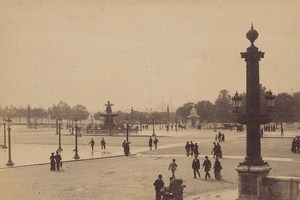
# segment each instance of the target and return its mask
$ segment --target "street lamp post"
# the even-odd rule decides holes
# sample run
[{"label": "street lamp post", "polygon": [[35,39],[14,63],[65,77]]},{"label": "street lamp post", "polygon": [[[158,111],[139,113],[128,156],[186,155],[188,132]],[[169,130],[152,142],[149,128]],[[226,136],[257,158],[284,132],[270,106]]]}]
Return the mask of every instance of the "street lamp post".
[{"label": "street lamp post", "polygon": [[75,156],[72,158],[76,159],[80,159],[79,155],[78,154],[78,145],[77,141],[78,133],[78,127],[77,123],[78,119],[74,119],[75,125]]},{"label": "street lamp post", "polygon": [[61,152],[62,151],[64,150],[61,148],[61,131],[62,127],[61,126],[62,124],[61,123],[62,119],[58,119],[58,127],[59,141],[59,146],[57,150]]},{"label": "street lamp post", "polygon": [[4,149],[8,148],[7,147],[6,142],[6,122],[7,121],[3,120],[4,122],[3,121],[4,131],[4,143],[2,147]]},{"label": "street lamp post", "polygon": [[9,157],[8,161],[6,165],[9,166],[13,166],[14,164],[11,159],[11,137],[10,133],[11,127],[10,128],[11,120],[9,117],[7,120],[6,120],[8,124],[8,129],[7,127],[8,133],[8,149]]},{"label": "street lamp post", "polygon": [[127,116],[126,121],[126,140],[128,143],[129,139],[129,120]]},{"label": "street lamp post", "polygon": [[155,131],[155,123],[154,118],[152,118],[153,132],[152,136],[156,136]]},{"label": "street lamp post", "polygon": [[[239,114],[238,110],[241,104],[241,98],[237,92],[233,98],[232,98],[236,114],[238,112],[237,119],[238,123],[247,125],[246,144],[246,156],[243,162],[240,162],[237,169],[238,175],[238,200],[252,199],[255,200],[261,199],[262,191],[262,181],[264,177],[266,177],[271,169],[267,162],[263,161],[261,154],[261,146],[260,125],[265,124],[271,121],[269,112],[266,114],[261,114],[260,109],[260,97],[259,74],[259,60],[264,57],[264,52],[258,51],[258,48],[253,45],[258,36],[258,32],[252,26],[250,31],[247,32],[246,36],[251,43],[251,46],[247,48],[247,51],[241,53],[241,57],[245,59],[246,63],[246,114]],[[271,94],[270,98],[266,98],[268,107],[271,111],[271,105],[268,101],[273,101],[275,97]]]},{"label": "street lamp post", "polygon": [[177,118],[177,114],[175,117],[175,130],[177,133],[177,123],[178,125]]},{"label": "street lamp post", "polygon": [[169,106],[167,106],[167,133],[169,130]]}]

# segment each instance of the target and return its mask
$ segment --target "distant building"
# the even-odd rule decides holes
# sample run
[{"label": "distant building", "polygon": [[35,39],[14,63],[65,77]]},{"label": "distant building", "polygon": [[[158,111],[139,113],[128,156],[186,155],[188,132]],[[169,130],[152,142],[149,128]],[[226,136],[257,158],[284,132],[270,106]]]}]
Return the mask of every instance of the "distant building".
[{"label": "distant building", "polygon": [[165,103],[164,101],[164,97],[162,95],[161,99],[161,103],[155,106],[152,111],[163,112],[167,112],[167,108],[169,105],[169,112],[176,112],[176,108],[177,109],[173,104],[172,100],[172,96],[170,96],[170,98],[169,102]]},{"label": "distant building", "polygon": [[195,127],[195,128],[199,126],[200,124],[200,117],[197,113],[197,110],[193,104],[192,110],[191,108],[190,114],[191,115],[187,116],[187,125],[190,127]]}]

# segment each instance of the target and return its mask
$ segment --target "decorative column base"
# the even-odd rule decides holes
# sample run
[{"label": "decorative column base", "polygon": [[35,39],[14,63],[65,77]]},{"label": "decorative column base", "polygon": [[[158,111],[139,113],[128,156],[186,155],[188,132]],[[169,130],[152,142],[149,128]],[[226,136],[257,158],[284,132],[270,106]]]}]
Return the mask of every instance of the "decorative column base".
[{"label": "decorative column base", "polygon": [[272,168],[267,164],[264,165],[254,166],[240,164],[236,170],[237,170],[238,174],[238,198],[235,200],[260,200],[264,197],[262,197],[263,179],[267,176],[268,176],[269,172]]},{"label": "decorative column base", "polygon": [[9,166],[14,166],[14,163],[10,160],[9,160],[6,165]]}]

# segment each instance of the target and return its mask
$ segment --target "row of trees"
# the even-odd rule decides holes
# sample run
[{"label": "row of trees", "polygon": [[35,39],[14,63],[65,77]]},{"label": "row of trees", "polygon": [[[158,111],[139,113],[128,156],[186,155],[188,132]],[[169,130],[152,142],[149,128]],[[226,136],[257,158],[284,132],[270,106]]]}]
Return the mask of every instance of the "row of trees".
[{"label": "row of trees", "polygon": [[79,120],[85,120],[88,118],[89,114],[85,106],[79,104],[72,107],[65,102],[61,101],[59,103],[55,104],[53,104],[51,108],[46,109],[41,107],[36,108],[32,108],[16,107],[12,105],[11,106],[7,106],[3,108],[0,108],[0,116],[2,116],[2,118],[18,118],[20,123],[21,118],[27,118],[40,119],[43,124],[42,120],[43,118],[58,119],[58,118],[65,119],[69,119],[76,118]]},{"label": "row of trees", "polygon": [[[232,97],[228,90],[221,90],[214,104],[209,101],[200,101],[196,103],[189,102],[178,108],[175,114],[180,117],[183,122],[189,114],[192,107],[195,106],[202,122],[222,122],[226,123],[235,121],[235,113],[233,113],[232,101]],[[280,122],[299,121],[300,119],[300,91],[292,95],[285,93],[280,93],[276,95],[275,102],[274,110],[272,114],[274,121]],[[267,112],[265,100],[265,96],[267,91],[265,87],[260,86],[260,107],[261,113]],[[245,114],[246,104],[246,95],[244,92],[242,95],[241,107],[240,112]]]},{"label": "row of trees", "polygon": [[[230,122],[234,122],[235,116],[232,106],[232,96],[228,90],[221,90],[217,98],[214,103],[207,101],[200,101],[196,103],[189,102],[178,108],[175,113],[159,112],[154,112],[150,113],[134,111],[131,113],[125,113],[120,111],[116,112],[118,115],[115,121],[118,123],[123,123],[127,119],[134,123],[151,123],[154,118],[156,123],[166,123],[169,119],[169,122],[175,122],[176,116],[178,122],[180,121],[185,122],[187,117],[190,113],[191,108],[195,106],[202,122],[207,122],[211,123],[218,122],[222,122],[226,123]],[[79,104],[72,107],[65,102],[61,101],[60,102],[47,109],[41,108],[31,108],[29,111],[29,118],[40,119],[42,124],[42,118],[55,119],[60,118],[66,120],[76,118],[79,120],[87,120],[90,115],[85,106]],[[279,122],[284,121],[300,121],[300,91],[292,95],[285,93],[280,93],[276,95],[273,116],[274,120]],[[3,118],[19,118],[19,119],[28,117],[28,108],[11,106],[3,108],[0,107],[0,116]],[[265,87],[261,86],[260,99],[261,97],[261,112],[263,113],[267,111],[264,97],[267,91]],[[242,106],[240,112],[245,114],[246,94],[242,94]],[[94,120],[102,120],[101,114],[106,114],[103,112],[98,112],[93,115]]]}]

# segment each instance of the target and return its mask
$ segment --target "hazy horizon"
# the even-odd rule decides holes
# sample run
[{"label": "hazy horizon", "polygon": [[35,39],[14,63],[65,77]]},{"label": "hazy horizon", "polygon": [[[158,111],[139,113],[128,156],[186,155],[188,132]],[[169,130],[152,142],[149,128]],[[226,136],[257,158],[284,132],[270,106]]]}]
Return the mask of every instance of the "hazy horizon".
[{"label": "hazy horizon", "polygon": [[174,106],[180,106],[187,102],[195,102],[203,100],[215,101],[220,90],[226,89],[233,94],[237,90],[242,94],[246,89],[246,64],[240,55],[250,44],[245,35],[253,22],[259,36],[255,43],[259,50],[265,52],[265,57],[260,62],[260,83],[275,94],[285,92],[290,93],[299,92],[300,78],[299,68],[300,64],[300,28],[299,1],[241,1],[221,0],[211,1],[207,0],[199,1],[85,1],[81,0],[44,2],[31,0],[22,3],[15,1],[1,0],[0,5],[0,72],[1,76],[0,87],[0,106],[14,105],[19,106],[43,107],[47,108],[61,100],[73,106],[77,104],[85,105],[90,112],[105,111],[104,104],[109,100],[114,104],[113,111],[129,111],[132,106],[136,110],[143,111],[147,108],[153,108],[164,99],[164,103],[168,103],[171,96]]}]

